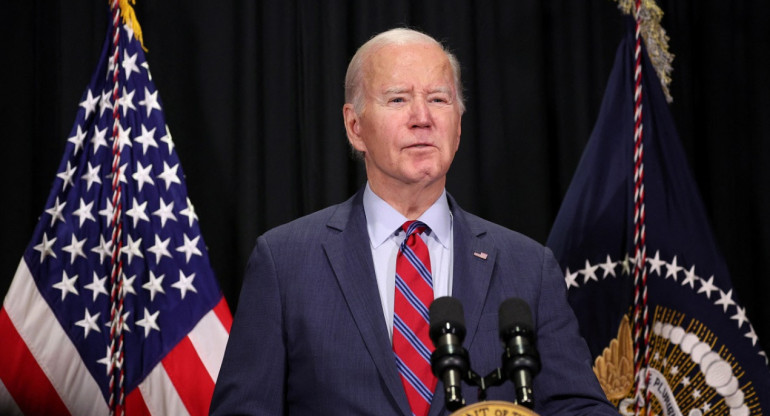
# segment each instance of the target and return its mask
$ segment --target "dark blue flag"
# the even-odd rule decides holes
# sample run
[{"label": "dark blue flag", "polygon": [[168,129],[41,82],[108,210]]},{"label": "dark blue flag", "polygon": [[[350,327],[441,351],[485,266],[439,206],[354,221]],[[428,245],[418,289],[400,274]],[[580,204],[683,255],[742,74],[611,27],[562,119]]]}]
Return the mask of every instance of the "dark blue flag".
[{"label": "dark blue flag", "polygon": [[131,9],[113,9],[102,56],[80,103],[50,195],[0,311],[0,414],[132,414],[206,414],[228,337],[231,317],[212,270],[193,205],[187,195],[184,173],[163,114],[164,106],[150,73],[148,62],[136,36],[138,27]]},{"label": "dark blue flag", "polygon": [[[726,265],[718,250],[657,76],[645,53],[642,65],[643,188],[638,187],[634,175],[635,128],[634,119],[634,34],[631,27],[619,48],[596,124],[556,219],[547,243],[564,269],[569,298],[579,320],[582,333],[595,359],[594,369],[608,396],[624,414],[633,414],[635,343],[639,345],[633,328],[635,299],[642,299],[645,293],[635,296],[634,271],[635,260],[644,258],[647,275],[646,291],[649,322],[648,364],[647,395],[651,412],[661,415],[700,415],[704,414],[759,415],[770,411],[770,371],[754,330],[733,290]],[[635,211],[645,220],[645,257],[635,251]],[[644,211],[634,210],[634,190],[643,190]]]}]

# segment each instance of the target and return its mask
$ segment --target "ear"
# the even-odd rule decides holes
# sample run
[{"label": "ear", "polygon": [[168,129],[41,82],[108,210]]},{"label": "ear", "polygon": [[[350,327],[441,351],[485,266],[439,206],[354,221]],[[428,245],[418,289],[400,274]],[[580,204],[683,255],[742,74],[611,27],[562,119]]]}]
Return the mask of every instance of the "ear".
[{"label": "ear", "polygon": [[346,103],[343,107],[343,118],[348,139],[352,147],[356,150],[362,152],[366,152],[366,146],[360,134],[361,126],[361,121],[352,104]]}]

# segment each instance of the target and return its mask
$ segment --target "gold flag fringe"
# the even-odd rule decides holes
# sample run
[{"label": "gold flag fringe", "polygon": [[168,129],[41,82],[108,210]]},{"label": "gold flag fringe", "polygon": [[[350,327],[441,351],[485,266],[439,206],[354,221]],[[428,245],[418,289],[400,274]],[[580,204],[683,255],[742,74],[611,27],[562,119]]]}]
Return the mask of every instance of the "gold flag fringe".
[{"label": "gold flag fringe", "polygon": [[[144,52],[148,51],[143,42],[142,30],[132,6],[135,4],[136,0],[118,0],[118,7],[120,8],[120,12],[124,24],[130,26],[134,33],[134,35],[140,43]],[[113,1],[109,2],[113,4]]]},{"label": "gold flag fringe", "polygon": [[[673,99],[670,93],[669,86],[671,82],[672,64],[674,56],[669,50],[668,42],[669,38],[666,33],[661,24],[663,13],[654,0],[642,0],[639,15],[641,22],[641,34],[645,42],[650,59],[661,83],[661,86],[668,102],[671,103]],[[618,3],[618,7],[624,14],[634,14],[636,9],[635,4],[635,0],[616,0]]]}]

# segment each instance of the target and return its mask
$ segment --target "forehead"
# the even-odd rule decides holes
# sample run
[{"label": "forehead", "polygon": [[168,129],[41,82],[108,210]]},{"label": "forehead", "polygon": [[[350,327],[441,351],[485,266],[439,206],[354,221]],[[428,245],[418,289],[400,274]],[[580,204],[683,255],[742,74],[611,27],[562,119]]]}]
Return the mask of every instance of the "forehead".
[{"label": "forehead", "polygon": [[426,88],[443,86],[454,90],[452,70],[451,65],[447,56],[439,45],[425,43],[397,45],[386,45],[373,52],[368,60],[365,71],[366,84],[376,90],[402,84],[406,87]]}]

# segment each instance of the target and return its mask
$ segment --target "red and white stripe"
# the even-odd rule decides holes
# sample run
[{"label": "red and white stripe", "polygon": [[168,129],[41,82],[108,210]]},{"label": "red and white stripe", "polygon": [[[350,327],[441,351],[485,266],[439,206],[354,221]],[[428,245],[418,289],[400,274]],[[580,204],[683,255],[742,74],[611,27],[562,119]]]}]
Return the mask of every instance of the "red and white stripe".
[{"label": "red and white stripe", "polygon": [[[0,333],[4,335],[0,347],[0,413],[75,415],[104,415],[109,413],[109,407],[96,382],[83,363],[76,349],[45,300],[39,293],[26,263],[22,259],[0,312]],[[232,322],[227,304],[223,297],[218,305],[206,314],[188,335],[179,342],[135,389],[127,394],[123,410],[128,414],[183,415],[203,415],[207,413]]]},{"label": "red and white stripe", "polygon": [[647,369],[650,351],[649,344],[651,334],[649,320],[647,284],[647,266],[645,214],[644,169],[643,112],[642,47],[641,25],[642,21],[641,12],[641,0],[635,0],[635,34],[634,57],[635,62],[634,79],[634,152],[633,156],[634,166],[634,233],[633,237],[634,245],[634,313],[633,320],[635,387],[634,391],[635,403],[635,415],[638,416],[644,412],[645,406],[649,404],[650,393],[647,387],[649,376]]}]

